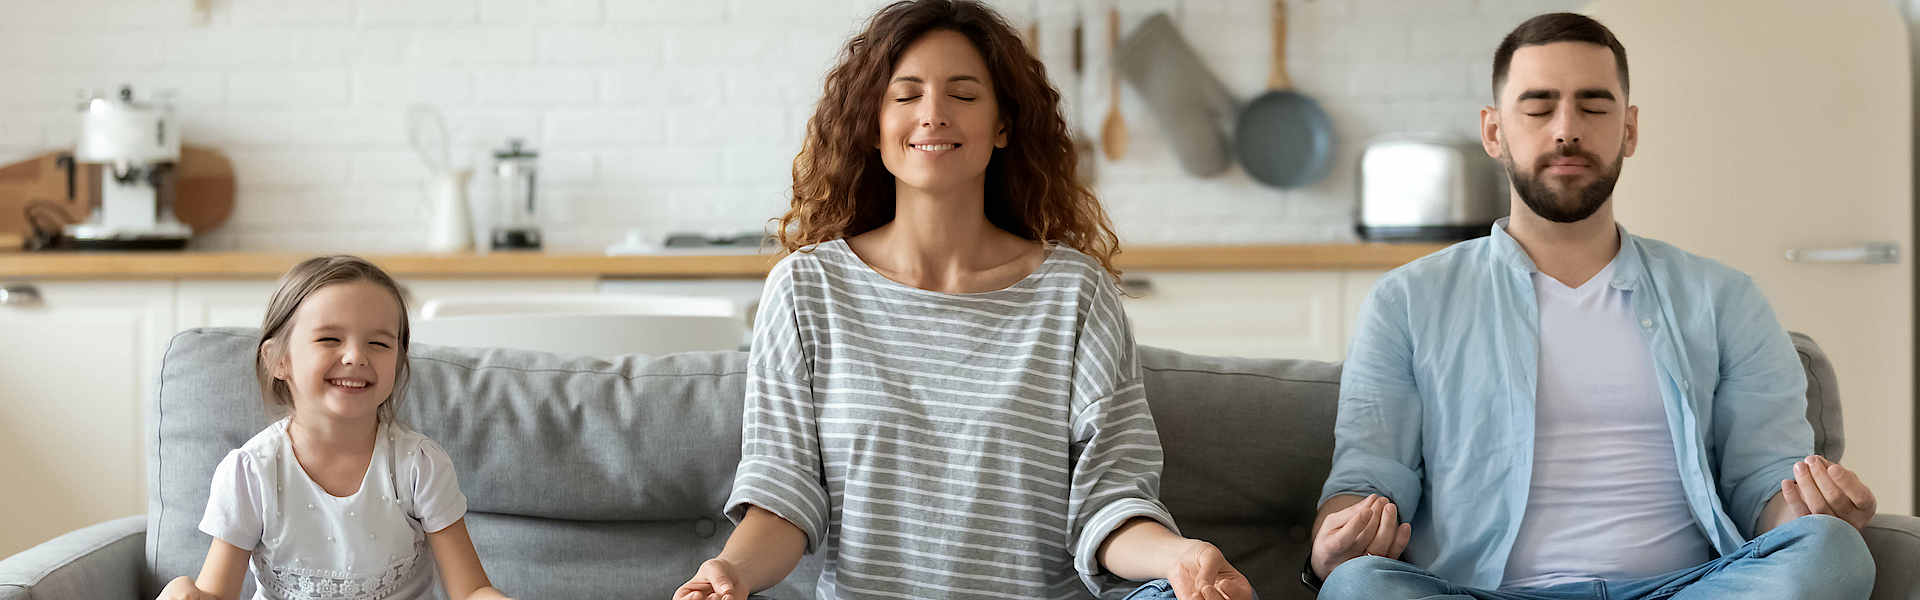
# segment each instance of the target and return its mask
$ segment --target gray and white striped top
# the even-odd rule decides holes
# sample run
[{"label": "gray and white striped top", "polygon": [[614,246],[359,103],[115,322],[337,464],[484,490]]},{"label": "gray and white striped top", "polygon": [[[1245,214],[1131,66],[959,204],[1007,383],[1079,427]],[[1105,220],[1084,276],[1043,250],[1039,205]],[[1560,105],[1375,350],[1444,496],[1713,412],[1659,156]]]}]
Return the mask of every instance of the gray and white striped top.
[{"label": "gray and white striped top", "polygon": [[756,321],[745,409],[742,457],[725,513],[737,523],[751,503],[785,518],[806,532],[808,550],[827,553],[816,595],[822,599],[937,598],[1051,599],[1124,596],[1132,586],[1099,569],[1096,552],[1111,531],[1134,516],[1152,518],[1175,528],[1157,495],[1163,458],[1118,292],[1096,259],[1057,244],[1037,271],[1005,290],[972,294],[937,293],[890,281],[867,266],[840,239],[786,257],[770,274]]}]

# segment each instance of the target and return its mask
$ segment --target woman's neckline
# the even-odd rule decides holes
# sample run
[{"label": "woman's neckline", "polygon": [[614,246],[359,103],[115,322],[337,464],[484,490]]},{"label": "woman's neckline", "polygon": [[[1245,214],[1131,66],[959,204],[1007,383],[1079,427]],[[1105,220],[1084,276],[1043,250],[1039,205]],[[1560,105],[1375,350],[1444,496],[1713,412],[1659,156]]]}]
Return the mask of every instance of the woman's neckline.
[{"label": "woman's neckline", "polygon": [[858,265],[862,271],[888,284],[923,293],[960,298],[983,297],[1021,289],[1029,286],[1050,270],[1060,254],[1058,244],[1050,243],[1043,243],[1043,256],[1041,261],[1035,268],[1020,279],[1004,287],[992,290],[975,292],[953,292],[927,289],[912,285],[893,279],[876,269],[852,249],[844,237],[827,242],[827,244],[836,245],[836,249],[850,257],[854,264]]}]

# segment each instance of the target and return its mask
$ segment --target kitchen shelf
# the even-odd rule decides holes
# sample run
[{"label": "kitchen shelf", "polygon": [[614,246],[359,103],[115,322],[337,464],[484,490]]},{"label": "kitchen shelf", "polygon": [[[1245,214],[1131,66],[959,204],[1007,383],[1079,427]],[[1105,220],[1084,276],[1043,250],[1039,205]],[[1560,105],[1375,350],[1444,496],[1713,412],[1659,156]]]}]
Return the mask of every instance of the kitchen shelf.
[{"label": "kitchen shelf", "polygon": [[1420,243],[1416,244],[1346,243],[1340,244],[1282,245],[1170,246],[1146,246],[1126,248],[1115,259],[1118,267],[1125,271],[1321,271],[1390,270],[1447,247],[1449,244]]}]

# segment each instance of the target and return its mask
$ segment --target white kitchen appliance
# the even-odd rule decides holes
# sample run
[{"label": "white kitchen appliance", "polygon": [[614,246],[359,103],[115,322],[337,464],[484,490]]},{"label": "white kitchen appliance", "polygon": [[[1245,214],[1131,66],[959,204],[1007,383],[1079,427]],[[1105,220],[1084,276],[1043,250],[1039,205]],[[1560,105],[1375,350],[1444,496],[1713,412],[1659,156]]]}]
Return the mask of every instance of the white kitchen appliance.
[{"label": "white kitchen appliance", "polygon": [[1487,235],[1493,222],[1509,213],[1503,173],[1498,162],[1488,156],[1478,143],[1436,134],[1407,133],[1384,136],[1372,141],[1361,156],[1357,234],[1367,241],[1457,241]]},{"label": "white kitchen appliance", "polygon": [[80,138],[73,155],[76,162],[101,166],[81,173],[98,173],[98,197],[92,200],[88,221],[66,227],[64,233],[75,250],[134,250],[182,248],[191,237],[192,229],[178,220],[172,210],[174,167],[180,160],[180,141],[172,110],[164,94],[136,102],[132,88],[122,85],[114,96],[101,96],[83,90],[80,120]]}]

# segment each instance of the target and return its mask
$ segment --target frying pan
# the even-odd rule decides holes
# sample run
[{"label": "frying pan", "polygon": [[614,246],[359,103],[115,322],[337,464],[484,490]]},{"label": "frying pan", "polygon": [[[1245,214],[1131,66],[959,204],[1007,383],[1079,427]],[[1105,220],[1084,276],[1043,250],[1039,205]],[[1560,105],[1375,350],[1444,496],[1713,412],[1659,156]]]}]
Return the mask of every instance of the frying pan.
[{"label": "frying pan", "polygon": [[1285,60],[1287,14],[1284,0],[1274,0],[1273,5],[1273,64],[1270,71],[1269,90],[1251,101],[1241,110],[1236,121],[1235,141],[1239,162],[1251,177],[1267,185],[1282,188],[1293,188],[1312,184],[1324,177],[1330,166],[1334,140],[1331,120],[1320,106],[1311,98],[1293,91]]},{"label": "frying pan", "polygon": [[1183,38],[1165,12],[1148,17],[1118,48],[1113,59],[1126,79],[1136,88],[1160,124],[1182,168],[1196,177],[1211,177],[1228,170],[1233,163],[1232,144],[1228,137],[1240,105]]}]

